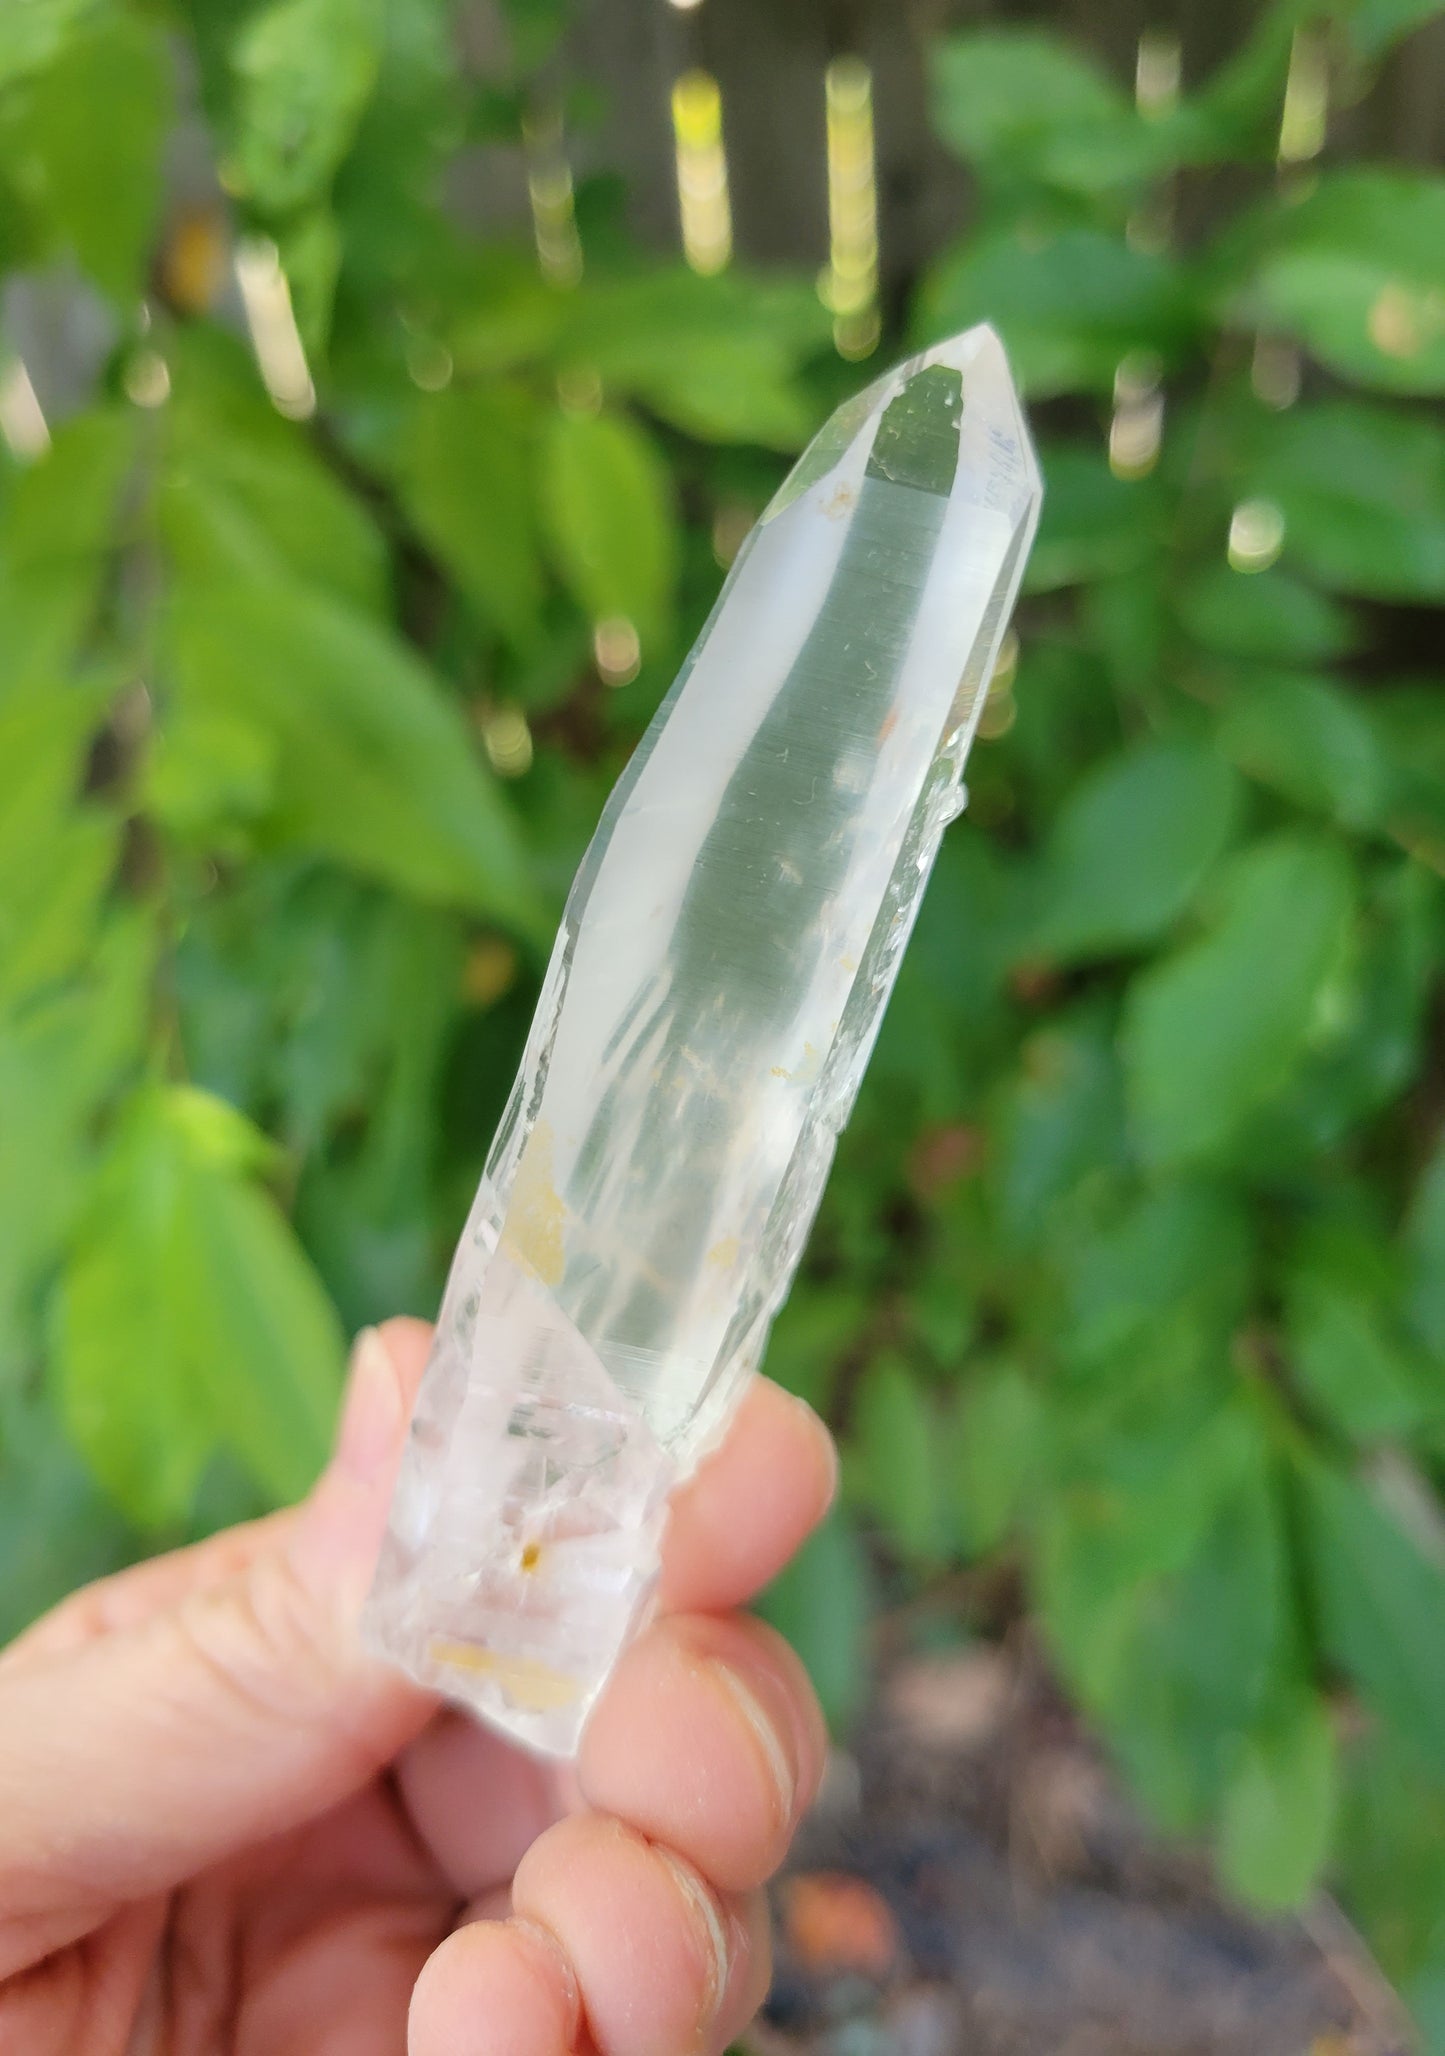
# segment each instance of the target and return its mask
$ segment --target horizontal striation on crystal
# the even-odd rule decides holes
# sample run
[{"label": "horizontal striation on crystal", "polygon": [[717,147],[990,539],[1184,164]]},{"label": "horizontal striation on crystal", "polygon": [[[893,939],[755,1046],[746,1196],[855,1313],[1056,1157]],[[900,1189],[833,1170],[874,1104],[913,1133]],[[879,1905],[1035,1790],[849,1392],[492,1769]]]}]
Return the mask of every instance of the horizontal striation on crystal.
[{"label": "horizontal striation on crystal", "polygon": [[963,763],[1038,517],[1040,481],[999,341],[981,326],[902,365],[839,409],[806,451],[744,545],[707,625],[609,801],[573,886],[524,1059],[456,1256],[365,1620],[372,1646],[535,1749],[567,1756],[614,1661],[649,1606],[668,1495],[723,1429],[796,1267],[881,1019],[943,829],[963,804]]}]

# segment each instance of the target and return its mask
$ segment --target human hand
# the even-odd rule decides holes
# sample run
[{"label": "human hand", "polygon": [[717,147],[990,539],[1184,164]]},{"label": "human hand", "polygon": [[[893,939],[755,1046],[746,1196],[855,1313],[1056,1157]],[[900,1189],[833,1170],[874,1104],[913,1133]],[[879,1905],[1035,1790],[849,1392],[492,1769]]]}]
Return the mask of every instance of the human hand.
[{"label": "human hand", "polygon": [[797,1659],[766,1626],[732,1612],[775,1574],[827,1507],[835,1469],[830,1439],[813,1414],[762,1379],[748,1392],[729,1438],[677,1499],[666,1544],[660,1617],[626,1653],[587,1729],[575,1773],[540,1765],[367,1658],[354,1635],[430,1333],[423,1323],[397,1320],[360,1338],[335,1458],[304,1505],[108,1579],[73,1596],[0,1655],[0,2056],[526,2056],[668,2056],[720,2049],[748,2020],[766,1988],[769,1942],[760,1885],[777,1865],[821,1774],[822,1719]]}]

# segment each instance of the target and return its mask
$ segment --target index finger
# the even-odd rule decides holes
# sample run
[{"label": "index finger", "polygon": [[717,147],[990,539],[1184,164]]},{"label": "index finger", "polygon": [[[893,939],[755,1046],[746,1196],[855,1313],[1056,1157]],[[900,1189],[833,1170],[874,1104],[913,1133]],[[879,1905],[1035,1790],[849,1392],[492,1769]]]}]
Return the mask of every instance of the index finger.
[{"label": "index finger", "polygon": [[837,1486],[837,1458],[832,1436],[812,1409],[769,1379],[754,1377],[722,1442],[675,1496],[664,1543],[660,1601],[664,1611],[722,1612],[746,1603],[778,1574],[827,1511]]}]

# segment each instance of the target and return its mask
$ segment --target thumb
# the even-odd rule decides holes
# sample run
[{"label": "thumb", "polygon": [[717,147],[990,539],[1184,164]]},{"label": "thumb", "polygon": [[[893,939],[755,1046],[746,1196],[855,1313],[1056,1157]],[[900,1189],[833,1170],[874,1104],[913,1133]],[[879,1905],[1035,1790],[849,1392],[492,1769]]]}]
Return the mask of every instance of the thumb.
[{"label": "thumb", "polygon": [[318,1816],[364,1784],[426,1720],[431,1703],[360,1648],[355,1625],[378,1549],[429,1332],[419,1323],[394,1322],[357,1342],[336,1453],[304,1505],[256,1528],[257,1547],[220,1576],[205,1576],[206,1544],[196,1553],[193,1577],[183,1556],[140,1571],[166,1592],[159,1605],[126,1604],[126,1580],[118,1580],[108,1628],[48,1655],[41,1636],[36,1654],[0,1670],[0,1979],[86,1933],[120,1904],[161,1892],[222,1858]]}]

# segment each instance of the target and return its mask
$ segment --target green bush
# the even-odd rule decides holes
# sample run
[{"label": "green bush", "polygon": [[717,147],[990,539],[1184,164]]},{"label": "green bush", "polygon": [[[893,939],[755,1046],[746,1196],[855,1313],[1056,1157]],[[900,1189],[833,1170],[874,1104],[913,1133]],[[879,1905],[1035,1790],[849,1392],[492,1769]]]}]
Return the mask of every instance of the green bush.
[{"label": "green bush", "polygon": [[[1286,66],[1302,40],[1348,90],[1433,8],[1369,0],[1331,20],[1289,0],[1197,92],[1146,110],[1053,37],[992,27],[933,52],[936,127],[975,176],[974,227],[923,279],[905,320],[915,342],[993,317],[1034,403],[1049,497],[1019,621],[1018,677],[995,680],[964,822],[951,834],[770,1367],[834,1415],[846,1439],[844,1507],[772,1597],[842,1720],[858,1699],[876,1568],[955,1620],[958,1564],[981,1595],[1023,1590],[1063,1674],[1160,1821],[1213,1839],[1227,1884],[1263,1906],[1297,1903],[1326,1864],[1445,2047],[1445,1170],[1439,1045],[1445,730],[1431,658],[1445,586],[1445,183],[1401,168],[1275,166]],[[827,315],[802,281],[697,277],[627,246],[606,181],[580,189],[581,282],[548,284],[528,250],[463,234],[439,199],[454,154],[520,133],[560,10],[514,4],[515,77],[481,88],[453,61],[448,0],[31,0],[0,18],[0,268],[106,310],[109,340],[93,390],[37,462],[0,461],[0,1608],[12,1628],[77,1577],[300,1490],[323,1456],[347,1328],[400,1308],[429,1311],[517,1055],[560,899],[607,790],[716,592],[714,551],[856,374],[829,355]],[[278,250],[319,393],[269,405],[214,266],[232,229]],[[161,173],[184,81],[195,80],[227,199],[182,217]],[[625,630],[606,686],[591,658],[595,623],[632,624]],[[1208,231],[1164,232],[1173,192]]]}]

